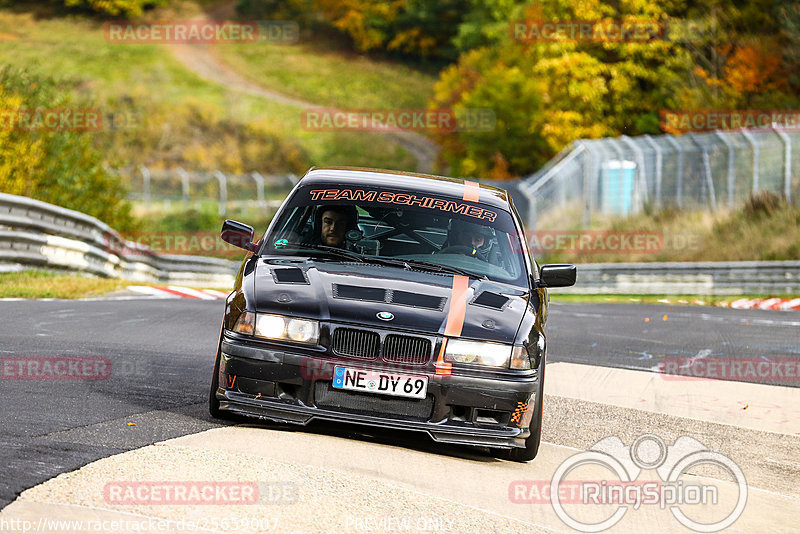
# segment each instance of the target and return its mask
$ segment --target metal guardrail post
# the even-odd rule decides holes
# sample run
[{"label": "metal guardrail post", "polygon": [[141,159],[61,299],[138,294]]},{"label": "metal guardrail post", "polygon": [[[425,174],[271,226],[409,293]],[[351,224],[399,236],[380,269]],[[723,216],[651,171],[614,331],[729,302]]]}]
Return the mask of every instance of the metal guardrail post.
[{"label": "metal guardrail post", "polygon": [[227,185],[226,176],[220,171],[214,171],[214,177],[219,181],[219,199],[218,212],[220,216],[224,216],[226,212],[227,204]]},{"label": "metal guardrail post", "polygon": [[690,132],[687,137],[700,149],[703,167],[703,172],[707,189],[709,192],[712,209],[716,210],[717,208],[715,190],[711,173],[710,162],[708,151],[696,138],[696,134]]},{"label": "metal guardrail post", "polygon": [[671,135],[664,136],[677,152],[677,188],[676,194],[678,207],[682,209],[683,205],[683,149],[677,141]]},{"label": "metal guardrail post", "polygon": [[190,197],[190,191],[189,174],[181,167],[177,168],[177,172],[181,178],[182,184],[182,199],[185,204],[189,203]]},{"label": "metal guardrail post", "polygon": [[595,193],[594,188],[597,170],[597,159],[591,145],[591,141],[576,141],[585,148],[585,152],[583,168],[583,192],[584,214],[583,221],[584,227],[589,227],[591,222],[592,200]]},{"label": "metal guardrail post", "polygon": [[743,128],[742,127],[741,132],[752,148],[753,152],[753,179],[752,190],[754,193],[758,191],[760,186],[760,174],[759,170],[760,162],[760,148],[756,140],[750,132]]},{"label": "metal guardrail post", "polygon": [[716,130],[714,133],[726,146],[728,150],[727,175],[728,193],[728,208],[733,210],[735,198],[734,194],[735,180],[735,169],[734,160],[735,156],[734,147],[731,142],[722,131]]},{"label": "metal guardrail post", "polygon": [[264,179],[262,175],[256,171],[251,173],[251,177],[256,181],[257,191],[257,200],[259,205],[263,206],[264,202]]},{"label": "metal guardrail post", "polygon": [[656,204],[659,208],[662,206],[662,191],[663,169],[663,154],[659,145],[654,141],[650,135],[644,135],[643,137],[645,140],[655,152],[656,160],[655,178],[656,180],[655,186]]},{"label": "metal guardrail post", "polygon": [[636,203],[640,211],[643,206],[643,204],[649,200],[649,196],[647,188],[647,178],[643,152],[641,149],[630,137],[624,135],[620,138],[631,148],[635,155],[637,162],[637,170],[636,174],[638,178],[635,190]]},{"label": "metal guardrail post", "polygon": [[791,202],[791,166],[792,149],[791,140],[787,134],[781,129],[776,128],[774,124],[773,124],[772,128],[782,141],[784,145],[784,194],[787,204]]}]

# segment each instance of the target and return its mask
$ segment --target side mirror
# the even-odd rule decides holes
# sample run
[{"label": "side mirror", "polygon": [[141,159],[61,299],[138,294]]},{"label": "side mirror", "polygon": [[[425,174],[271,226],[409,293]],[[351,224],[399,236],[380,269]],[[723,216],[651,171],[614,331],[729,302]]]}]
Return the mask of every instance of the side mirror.
[{"label": "side mirror", "polygon": [[256,251],[257,245],[253,243],[254,233],[254,229],[250,226],[234,220],[228,219],[224,221],[220,236],[222,240],[230,244],[248,251]]},{"label": "side mirror", "polygon": [[540,279],[538,283],[538,287],[552,288],[553,287],[565,287],[575,285],[577,270],[575,265],[569,264],[550,264],[542,267],[540,271]]}]

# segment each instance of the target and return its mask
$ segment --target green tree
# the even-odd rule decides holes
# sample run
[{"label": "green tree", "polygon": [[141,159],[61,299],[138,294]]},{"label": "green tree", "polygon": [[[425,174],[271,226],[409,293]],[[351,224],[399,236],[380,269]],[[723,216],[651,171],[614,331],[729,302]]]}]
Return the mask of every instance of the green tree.
[{"label": "green tree", "polygon": [[102,154],[92,146],[91,135],[80,131],[51,131],[21,127],[13,118],[15,113],[26,110],[47,109],[74,109],[88,107],[74,104],[55,82],[6,67],[0,70],[0,107],[6,115],[0,133],[0,192],[22,195],[83,212],[96,217],[118,230],[127,230],[134,226],[129,204],[125,199],[125,191],[118,181],[104,169]]}]

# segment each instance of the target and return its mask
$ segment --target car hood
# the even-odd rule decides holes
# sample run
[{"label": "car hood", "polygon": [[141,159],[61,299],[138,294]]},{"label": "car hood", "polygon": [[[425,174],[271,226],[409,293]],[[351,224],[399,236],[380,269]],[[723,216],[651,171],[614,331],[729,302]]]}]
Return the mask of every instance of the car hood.
[{"label": "car hood", "polygon": [[[254,276],[255,284],[254,291],[256,311],[264,313],[276,313],[340,323],[429,334],[444,334],[453,297],[453,275],[412,270],[371,264],[277,259],[262,259],[258,261]],[[470,279],[465,298],[465,315],[461,337],[512,343],[529,303],[529,294],[519,288],[485,280]],[[382,312],[389,312],[393,317],[389,320],[381,320],[378,315]]]}]

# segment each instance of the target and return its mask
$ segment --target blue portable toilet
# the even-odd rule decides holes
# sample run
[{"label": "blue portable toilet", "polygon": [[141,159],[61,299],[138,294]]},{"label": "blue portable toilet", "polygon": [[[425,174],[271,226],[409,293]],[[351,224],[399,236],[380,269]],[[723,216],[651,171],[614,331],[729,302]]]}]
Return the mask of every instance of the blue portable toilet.
[{"label": "blue portable toilet", "polygon": [[601,166],[600,187],[599,195],[601,212],[605,214],[626,215],[630,214],[633,210],[636,166],[635,162],[626,160],[612,160],[604,162]]}]

